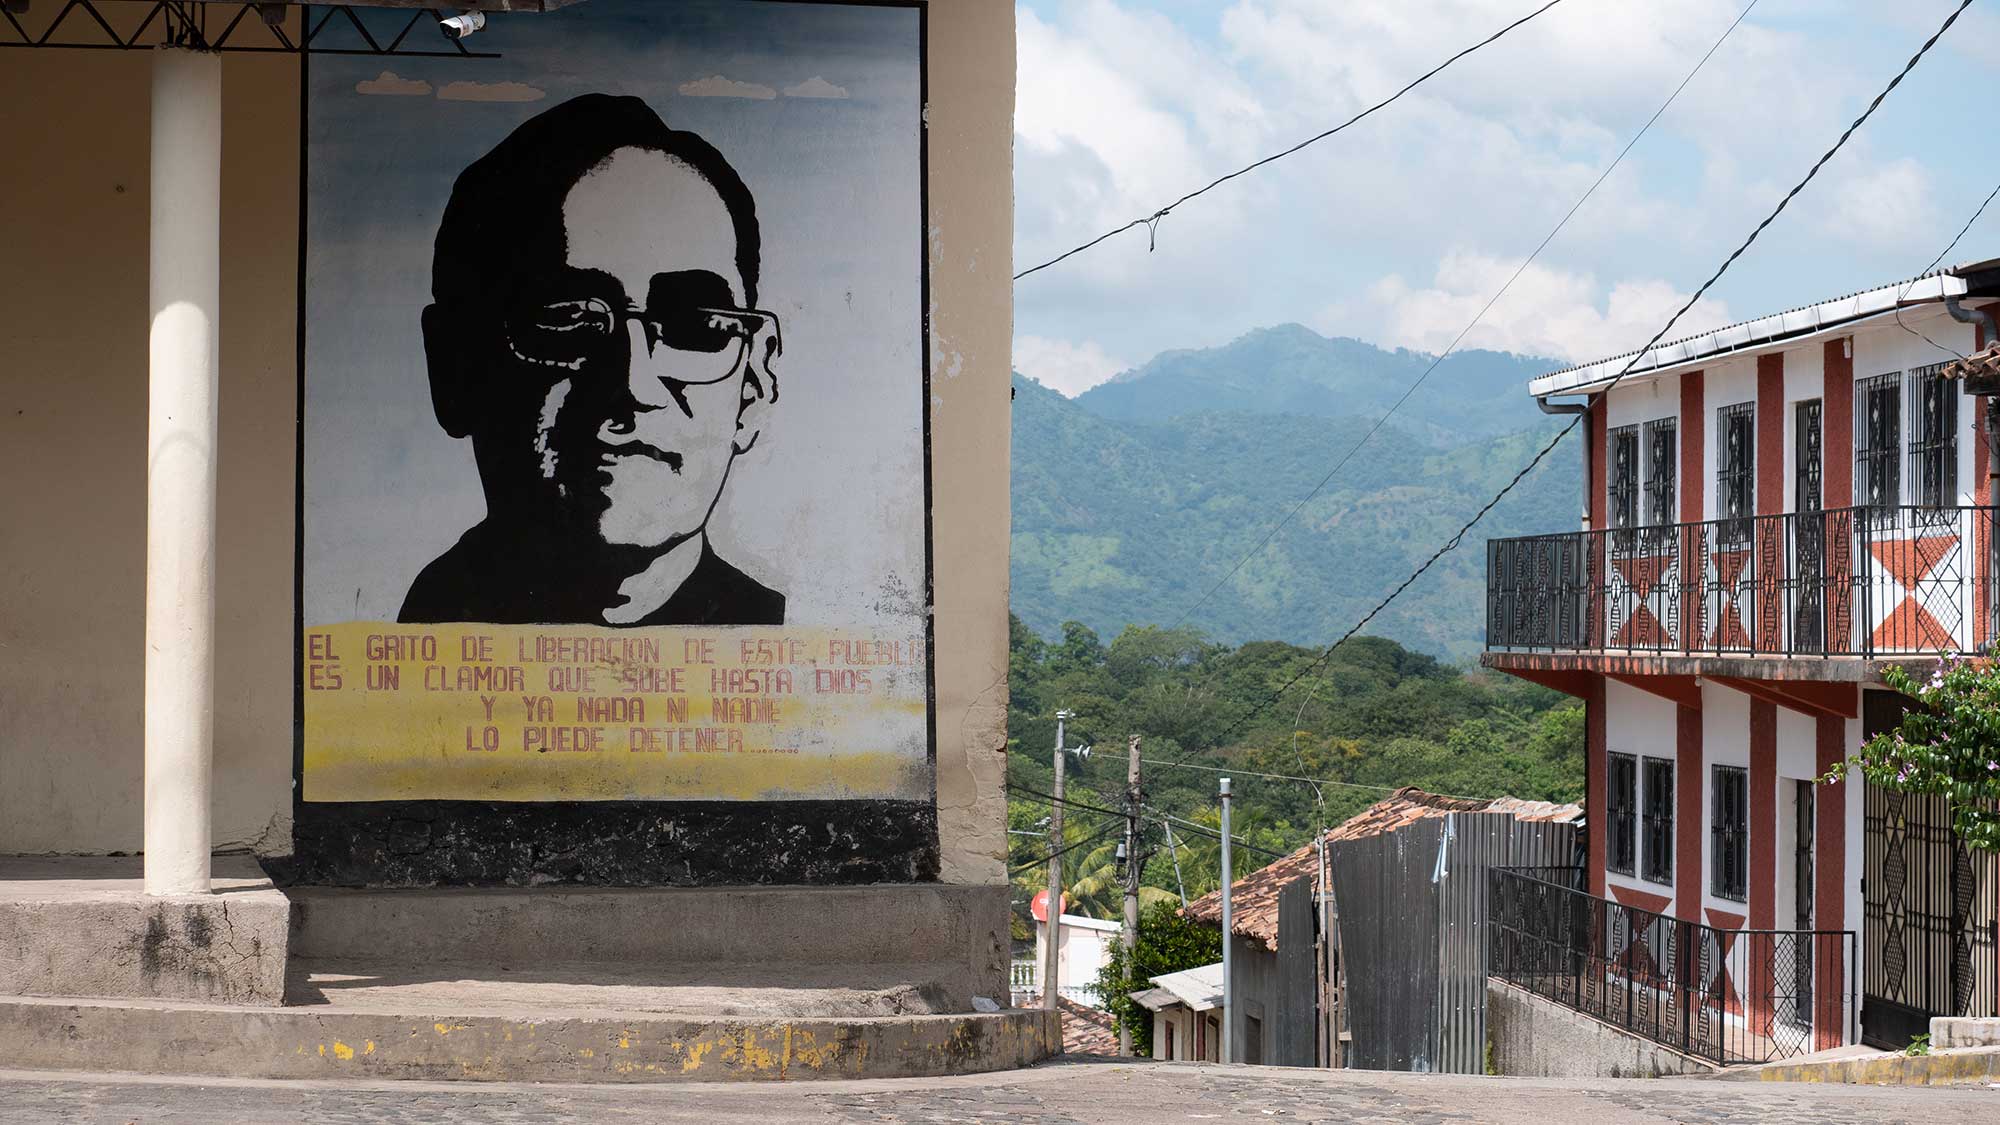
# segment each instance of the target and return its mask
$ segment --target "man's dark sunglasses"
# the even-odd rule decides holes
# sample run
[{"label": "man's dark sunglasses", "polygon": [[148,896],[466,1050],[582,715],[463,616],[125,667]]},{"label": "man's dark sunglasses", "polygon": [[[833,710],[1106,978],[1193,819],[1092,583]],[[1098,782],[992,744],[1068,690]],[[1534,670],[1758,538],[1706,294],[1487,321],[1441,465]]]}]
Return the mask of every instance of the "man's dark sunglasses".
[{"label": "man's dark sunglasses", "polygon": [[599,297],[534,303],[505,318],[504,328],[508,347],[518,359],[539,366],[577,370],[621,359],[629,342],[624,325],[635,321],[642,326],[650,353],[668,367],[661,377],[686,386],[719,382],[737,373],[753,339],[768,332],[767,359],[783,351],[778,316],[764,310],[694,306],[664,311],[618,306]]}]

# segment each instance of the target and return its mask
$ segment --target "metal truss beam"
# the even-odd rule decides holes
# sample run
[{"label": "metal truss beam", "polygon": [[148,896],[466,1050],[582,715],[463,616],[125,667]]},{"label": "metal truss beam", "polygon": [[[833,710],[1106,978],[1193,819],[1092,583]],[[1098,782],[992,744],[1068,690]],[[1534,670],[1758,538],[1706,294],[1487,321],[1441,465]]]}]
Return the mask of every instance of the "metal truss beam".
[{"label": "metal truss beam", "polygon": [[[36,32],[12,5],[0,5],[0,48],[112,50],[150,50],[163,45],[232,53],[284,53],[485,59],[501,57],[496,53],[469,51],[460,40],[426,36],[421,47],[411,44],[411,34],[451,13],[424,8],[387,10],[382,17],[364,18],[356,4],[297,5],[199,0],[150,0],[142,17],[130,31],[122,34],[99,8],[114,0],[65,0],[52,18]],[[296,29],[288,32],[284,15],[288,7],[299,7],[300,19]]]}]

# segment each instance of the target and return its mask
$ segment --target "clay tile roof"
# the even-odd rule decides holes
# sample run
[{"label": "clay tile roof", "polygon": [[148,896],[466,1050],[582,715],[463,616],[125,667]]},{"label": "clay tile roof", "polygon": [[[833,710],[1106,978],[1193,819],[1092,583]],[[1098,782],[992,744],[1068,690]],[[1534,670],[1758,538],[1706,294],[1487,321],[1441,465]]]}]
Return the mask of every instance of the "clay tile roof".
[{"label": "clay tile roof", "polygon": [[1118,1032],[1115,1020],[1108,1012],[1086,1006],[1067,997],[1059,997],[1059,1007],[1062,1013],[1063,1053],[1111,1056],[1118,1055]]},{"label": "clay tile roof", "polygon": [[1948,378],[1966,379],[1970,382],[1985,382],[1989,384],[2000,379],[2000,340],[1992,345],[1967,357],[1949,362],[1943,368],[1943,375]]},{"label": "clay tile roof", "polygon": [[[1388,834],[1417,821],[1457,812],[1507,812],[1524,821],[1574,822],[1582,818],[1581,806],[1510,798],[1472,799],[1437,795],[1406,786],[1326,833],[1329,843]],[[1317,877],[1317,848],[1310,842],[1293,853],[1233,882],[1233,931],[1275,952],[1277,945],[1279,891],[1297,879]],[[1189,903],[1180,913],[1192,920],[1220,926],[1220,890]]]}]

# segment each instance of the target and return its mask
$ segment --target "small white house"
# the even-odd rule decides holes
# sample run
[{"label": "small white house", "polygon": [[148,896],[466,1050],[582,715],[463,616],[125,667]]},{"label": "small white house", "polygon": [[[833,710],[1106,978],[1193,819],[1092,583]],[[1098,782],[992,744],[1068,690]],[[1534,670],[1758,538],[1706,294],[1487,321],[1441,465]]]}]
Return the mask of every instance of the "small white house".
[{"label": "small white house", "polygon": [[[1120,940],[1121,923],[1064,913],[1060,917],[1058,957],[1060,995],[1093,1007],[1102,1007],[1102,1000],[1094,986],[1100,971],[1109,961],[1111,948]],[[1017,972],[1016,991],[1040,993],[1041,974],[1046,961],[1046,924],[1037,918],[1035,955],[1032,968],[1027,970],[1025,983]]]},{"label": "small white house", "polygon": [[1152,1057],[1161,1060],[1218,1062],[1221,1031],[1221,1006],[1223,998],[1223,963],[1217,963],[1154,977],[1151,988],[1133,993],[1132,999],[1153,1014]]}]

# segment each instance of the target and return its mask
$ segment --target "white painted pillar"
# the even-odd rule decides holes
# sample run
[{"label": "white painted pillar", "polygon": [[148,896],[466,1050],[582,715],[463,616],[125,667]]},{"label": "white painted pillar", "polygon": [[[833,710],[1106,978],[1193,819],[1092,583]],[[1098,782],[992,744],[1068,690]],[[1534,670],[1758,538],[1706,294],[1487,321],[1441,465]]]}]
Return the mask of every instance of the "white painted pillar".
[{"label": "white painted pillar", "polygon": [[221,59],[216,54],[167,47],[154,52],[152,91],[147,554],[146,582],[144,887],[150,895],[209,893],[210,877],[214,659],[214,629],[221,125]]}]

